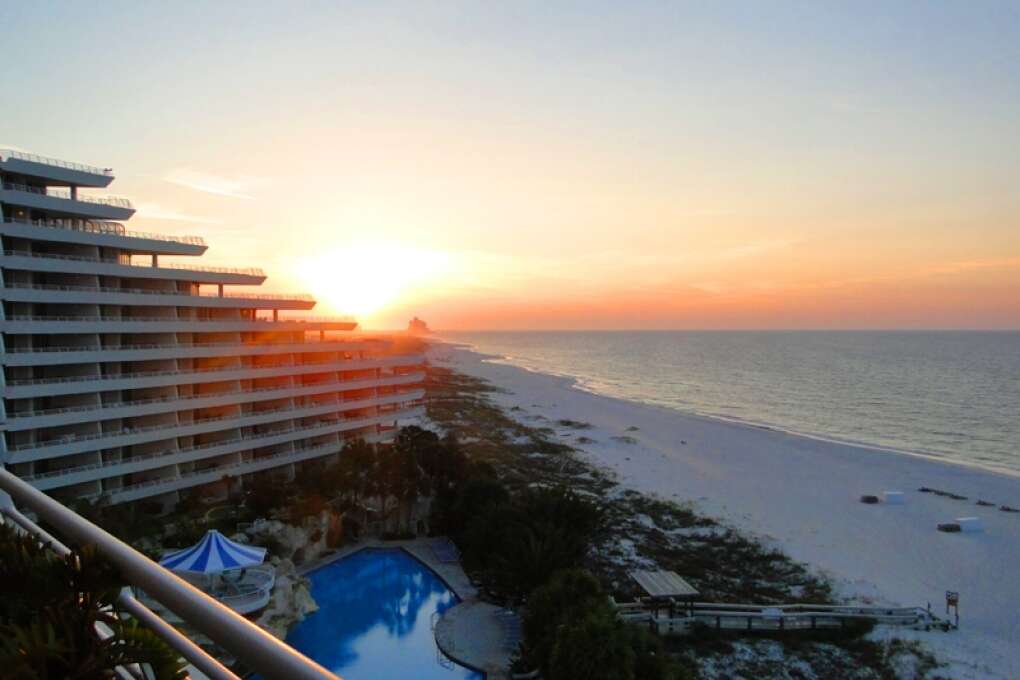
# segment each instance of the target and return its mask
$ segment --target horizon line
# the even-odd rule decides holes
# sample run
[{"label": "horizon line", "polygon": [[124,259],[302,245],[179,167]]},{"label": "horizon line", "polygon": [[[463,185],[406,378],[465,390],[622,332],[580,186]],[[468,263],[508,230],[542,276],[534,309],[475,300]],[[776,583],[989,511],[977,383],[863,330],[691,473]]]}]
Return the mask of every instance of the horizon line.
[{"label": "horizon line", "polygon": [[[1020,332],[1020,326],[1009,328],[944,328],[935,327],[927,328],[891,328],[887,327],[835,328],[792,327],[788,328],[764,328],[758,327],[736,328],[563,328],[501,328],[457,329],[431,329],[431,335],[446,333],[502,333],[511,332],[534,333],[581,333],[600,332],[604,333],[647,332],[699,332],[710,333],[733,332],[759,332],[764,333],[807,332],[848,333],[877,332],[898,333],[1015,333]],[[377,328],[361,327],[361,332],[406,332],[407,328]]]}]

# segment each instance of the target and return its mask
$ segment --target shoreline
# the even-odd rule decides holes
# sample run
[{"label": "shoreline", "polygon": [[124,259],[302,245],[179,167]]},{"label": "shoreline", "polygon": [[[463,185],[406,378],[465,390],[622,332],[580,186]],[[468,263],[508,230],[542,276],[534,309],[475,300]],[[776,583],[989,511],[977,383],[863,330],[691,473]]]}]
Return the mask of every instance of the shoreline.
[{"label": "shoreline", "polygon": [[[487,363],[511,367],[532,374],[564,381],[564,386],[595,397],[614,400],[647,408],[660,409],[688,418],[697,418],[735,426],[752,428],[832,444],[871,450],[886,454],[908,456],[932,462],[970,469],[1020,480],[1020,471],[1003,468],[993,465],[983,465],[977,462],[947,458],[943,453],[920,450],[914,450],[823,434],[802,431],[770,423],[691,410],[609,394],[585,387],[581,378],[569,374],[544,371],[514,362],[512,357],[482,352],[469,343],[434,338],[429,340],[430,344],[447,345],[478,356]],[[1020,503],[1019,497],[1015,502]]]},{"label": "shoreline", "polygon": [[[506,392],[492,397],[513,418],[532,426],[551,426],[556,438],[577,448],[585,459],[610,472],[623,486],[665,499],[691,502],[701,513],[716,517],[771,544],[831,579],[840,595],[857,601],[924,606],[929,601],[939,611],[945,590],[961,591],[961,631],[939,636],[880,630],[875,635],[918,638],[952,666],[953,677],[1014,677],[1020,674],[1020,655],[1012,643],[1020,633],[1020,622],[1007,603],[1020,601],[1020,581],[1008,577],[1020,560],[1020,515],[975,505],[978,499],[1015,507],[1020,496],[1020,480],[1009,475],[921,455],[802,436],[776,429],[696,414],[577,389],[570,378],[543,373],[489,359],[463,345],[432,344],[430,358],[453,369],[484,379]],[[981,516],[986,526],[983,534],[951,535],[936,532],[935,523],[969,515]],[[859,502],[860,495],[898,489],[908,494],[905,506],[865,506]],[[921,486],[967,494],[968,501],[957,501],[917,491]],[[557,425],[558,421],[585,424],[579,429]]]}]

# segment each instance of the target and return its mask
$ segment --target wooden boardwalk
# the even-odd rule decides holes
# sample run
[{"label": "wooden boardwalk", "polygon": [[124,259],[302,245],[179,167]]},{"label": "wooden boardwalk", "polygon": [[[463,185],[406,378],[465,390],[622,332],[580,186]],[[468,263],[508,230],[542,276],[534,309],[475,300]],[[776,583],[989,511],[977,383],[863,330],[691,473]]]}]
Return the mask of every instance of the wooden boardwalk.
[{"label": "wooden boardwalk", "polygon": [[953,624],[936,616],[926,609],[918,607],[871,607],[828,605],[762,605],[707,603],[695,602],[690,609],[670,616],[664,611],[651,612],[644,602],[617,604],[619,616],[628,621],[648,624],[663,634],[683,633],[696,623],[718,630],[747,631],[798,631],[824,629],[842,629],[859,622],[908,627],[925,630],[949,630],[955,628]]}]

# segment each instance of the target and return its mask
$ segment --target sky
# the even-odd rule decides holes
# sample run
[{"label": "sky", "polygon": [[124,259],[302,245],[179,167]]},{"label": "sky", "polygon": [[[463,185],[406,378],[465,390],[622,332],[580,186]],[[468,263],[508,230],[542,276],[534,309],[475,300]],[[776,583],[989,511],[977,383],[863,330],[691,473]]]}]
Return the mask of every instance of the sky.
[{"label": "sky", "polygon": [[354,313],[367,328],[400,328],[415,314],[437,329],[742,328],[1020,328],[1020,4],[1013,2],[448,2],[1,3],[6,60],[0,76],[5,105],[0,121],[0,145],[116,169],[110,193],[130,197],[139,210],[128,226],[140,230],[203,235],[210,245],[203,264],[264,267],[269,277],[263,289],[312,293],[322,314]]}]

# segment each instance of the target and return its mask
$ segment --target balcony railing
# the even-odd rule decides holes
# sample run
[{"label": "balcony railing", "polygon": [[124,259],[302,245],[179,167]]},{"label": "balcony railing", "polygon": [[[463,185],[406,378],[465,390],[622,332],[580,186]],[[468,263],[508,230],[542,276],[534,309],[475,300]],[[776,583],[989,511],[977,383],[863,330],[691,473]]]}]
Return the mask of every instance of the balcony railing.
[{"label": "balcony railing", "polygon": [[239,268],[200,266],[196,265],[173,263],[164,263],[154,267],[150,264],[137,264],[116,258],[102,258],[66,255],[51,253],[39,253],[28,251],[5,250],[4,255],[12,257],[24,257],[86,262],[104,264],[109,264],[147,269],[152,268],[174,270],[218,273],[237,274],[250,276],[265,277],[264,271],[259,268]]},{"label": "balcony railing", "polygon": [[[338,678],[254,624],[143,555],[129,546],[7,471],[0,468],[0,516],[29,532],[60,555],[69,555],[69,549],[16,509],[11,498],[33,512],[43,521],[74,543],[81,545],[94,545],[99,553],[116,567],[128,584],[141,590],[195,629],[238,658],[242,658],[261,675],[269,680],[340,680]],[[237,676],[184,635],[136,599],[126,588],[117,600],[129,613],[158,635],[206,676],[215,680],[239,680]]]},{"label": "balcony railing", "polygon": [[[322,371],[326,373],[337,372],[345,370],[366,370],[376,367],[368,366],[363,366],[359,368],[341,366],[345,362],[360,362],[365,360],[358,359],[321,361],[281,366],[235,366],[185,370],[147,371],[118,374],[66,376],[50,378],[8,380],[6,384],[10,386],[30,386],[78,382],[127,380],[151,377],[204,375],[222,372],[246,372],[277,369],[284,369],[295,370],[307,366],[319,367],[336,364],[338,368],[334,371]],[[292,376],[297,373],[287,373]],[[314,370],[307,373],[315,373]]]},{"label": "balcony railing", "polygon": [[0,159],[9,158],[77,171],[96,175],[113,176],[113,172],[111,168],[99,168],[94,166],[45,157],[33,154],[10,149],[0,149]]},{"label": "balcony railing", "polygon": [[[169,433],[183,428],[220,422],[226,423],[267,416],[282,416],[270,422],[277,422],[304,417],[301,413],[319,409],[326,409],[326,413],[330,412],[329,407],[336,407],[343,402],[304,405],[299,407],[288,406],[243,414],[234,414],[197,419],[191,421],[144,427],[124,427],[119,431],[79,434],[71,433],[49,440],[25,443],[9,446],[7,451],[14,452],[29,450],[39,450],[83,442],[93,442],[101,440],[114,440],[121,437],[142,434],[146,435],[163,432]],[[272,434],[296,431],[305,428],[292,428],[288,430],[282,430],[258,434],[261,437]],[[361,400],[365,401],[386,397],[365,396]],[[147,441],[156,441],[170,437],[161,437],[157,435]],[[243,427],[258,427],[267,423],[260,423]],[[340,420],[348,419],[346,415],[342,414]],[[330,384],[342,384],[334,381]],[[231,428],[228,426],[219,430]]]},{"label": "balcony railing", "polygon": [[128,199],[120,197],[104,196],[93,196],[85,194],[76,194],[72,196],[71,191],[63,188],[41,187],[8,182],[3,182],[3,189],[8,190],[26,192],[61,199],[108,206],[132,209],[132,204]]},{"label": "balcony railing", "polygon": [[282,465],[292,460],[300,459],[314,453],[336,452],[337,443],[327,444],[297,448],[293,451],[283,452],[233,464],[220,466],[214,466],[182,474],[176,477],[168,478],[157,478],[134,484],[122,486],[112,490],[81,496],[87,499],[99,499],[107,493],[116,494],[160,486],[170,486],[180,481],[211,474],[227,475],[231,472],[250,468],[255,464],[272,461],[277,462]]},{"label": "balcony railing", "polygon": [[183,291],[168,291],[148,289],[99,287],[95,286],[8,283],[5,287],[12,289],[20,289],[117,294],[158,295],[167,296],[234,299],[246,300],[314,302],[314,298],[307,294],[274,294],[252,293],[230,293],[222,295],[210,292],[194,293]]},{"label": "balcony railing", "polygon": [[[148,461],[175,455],[194,453],[223,446],[229,446],[249,442],[253,442],[282,434],[291,434],[305,430],[324,429],[328,427],[334,427],[345,420],[341,419],[304,428],[296,428],[252,435],[247,435],[217,442],[165,450],[148,454],[121,459],[116,461],[112,460],[81,466],[70,467],[33,475],[26,475],[22,477],[25,481],[33,482],[124,465]],[[358,439],[358,436],[341,436],[341,443]],[[374,416],[348,419],[348,421],[361,419],[365,420],[378,419]],[[301,451],[305,451],[315,447],[302,447]],[[412,409],[405,407],[404,412]],[[314,433],[310,436],[319,436]]]},{"label": "balcony railing", "polygon": [[327,351],[318,345],[328,345],[347,346],[353,343],[366,343],[385,344],[387,341],[376,338],[339,340],[332,338],[320,339],[304,339],[299,341],[287,340],[272,340],[253,342],[234,341],[222,342],[192,343],[162,344],[132,344],[116,346],[95,347],[53,346],[36,348],[32,347],[27,348],[7,347],[5,351],[9,354],[25,353],[74,352],[98,352],[143,350],[209,348],[230,348],[290,346],[303,349],[306,344],[312,346],[312,351],[317,352]]},{"label": "balcony railing", "polygon": [[[309,387],[317,387],[321,385],[340,385],[345,387],[345,391],[372,387],[381,382],[394,378],[418,377],[423,380],[424,372],[399,375],[384,375],[377,378],[359,379],[304,385],[278,386],[244,390],[233,390],[228,392],[167,397],[161,397],[139,400],[105,403],[98,407],[94,405],[86,405],[15,412],[8,411],[7,416],[8,421],[16,421],[20,419],[83,412],[94,412],[96,420],[109,419],[102,415],[103,411],[142,406],[160,403],[186,402],[190,400],[205,399],[214,399],[220,397],[254,395],[269,392],[277,392]],[[177,410],[186,410],[193,407],[184,405]]]},{"label": "balcony railing", "polygon": [[278,325],[289,324],[354,323],[353,319],[349,317],[327,317],[283,318],[277,319],[257,317],[253,318],[219,318],[185,317],[111,316],[104,315],[96,316],[24,315],[10,315],[4,320],[11,321],[27,321],[44,322],[133,323],[137,322],[148,323],[221,323]]},{"label": "balcony railing", "polygon": [[178,236],[156,233],[128,230],[121,223],[103,221],[46,219],[25,220],[9,219],[4,223],[19,224],[26,224],[40,227],[118,236],[202,246],[207,245],[203,238],[196,236]]}]

